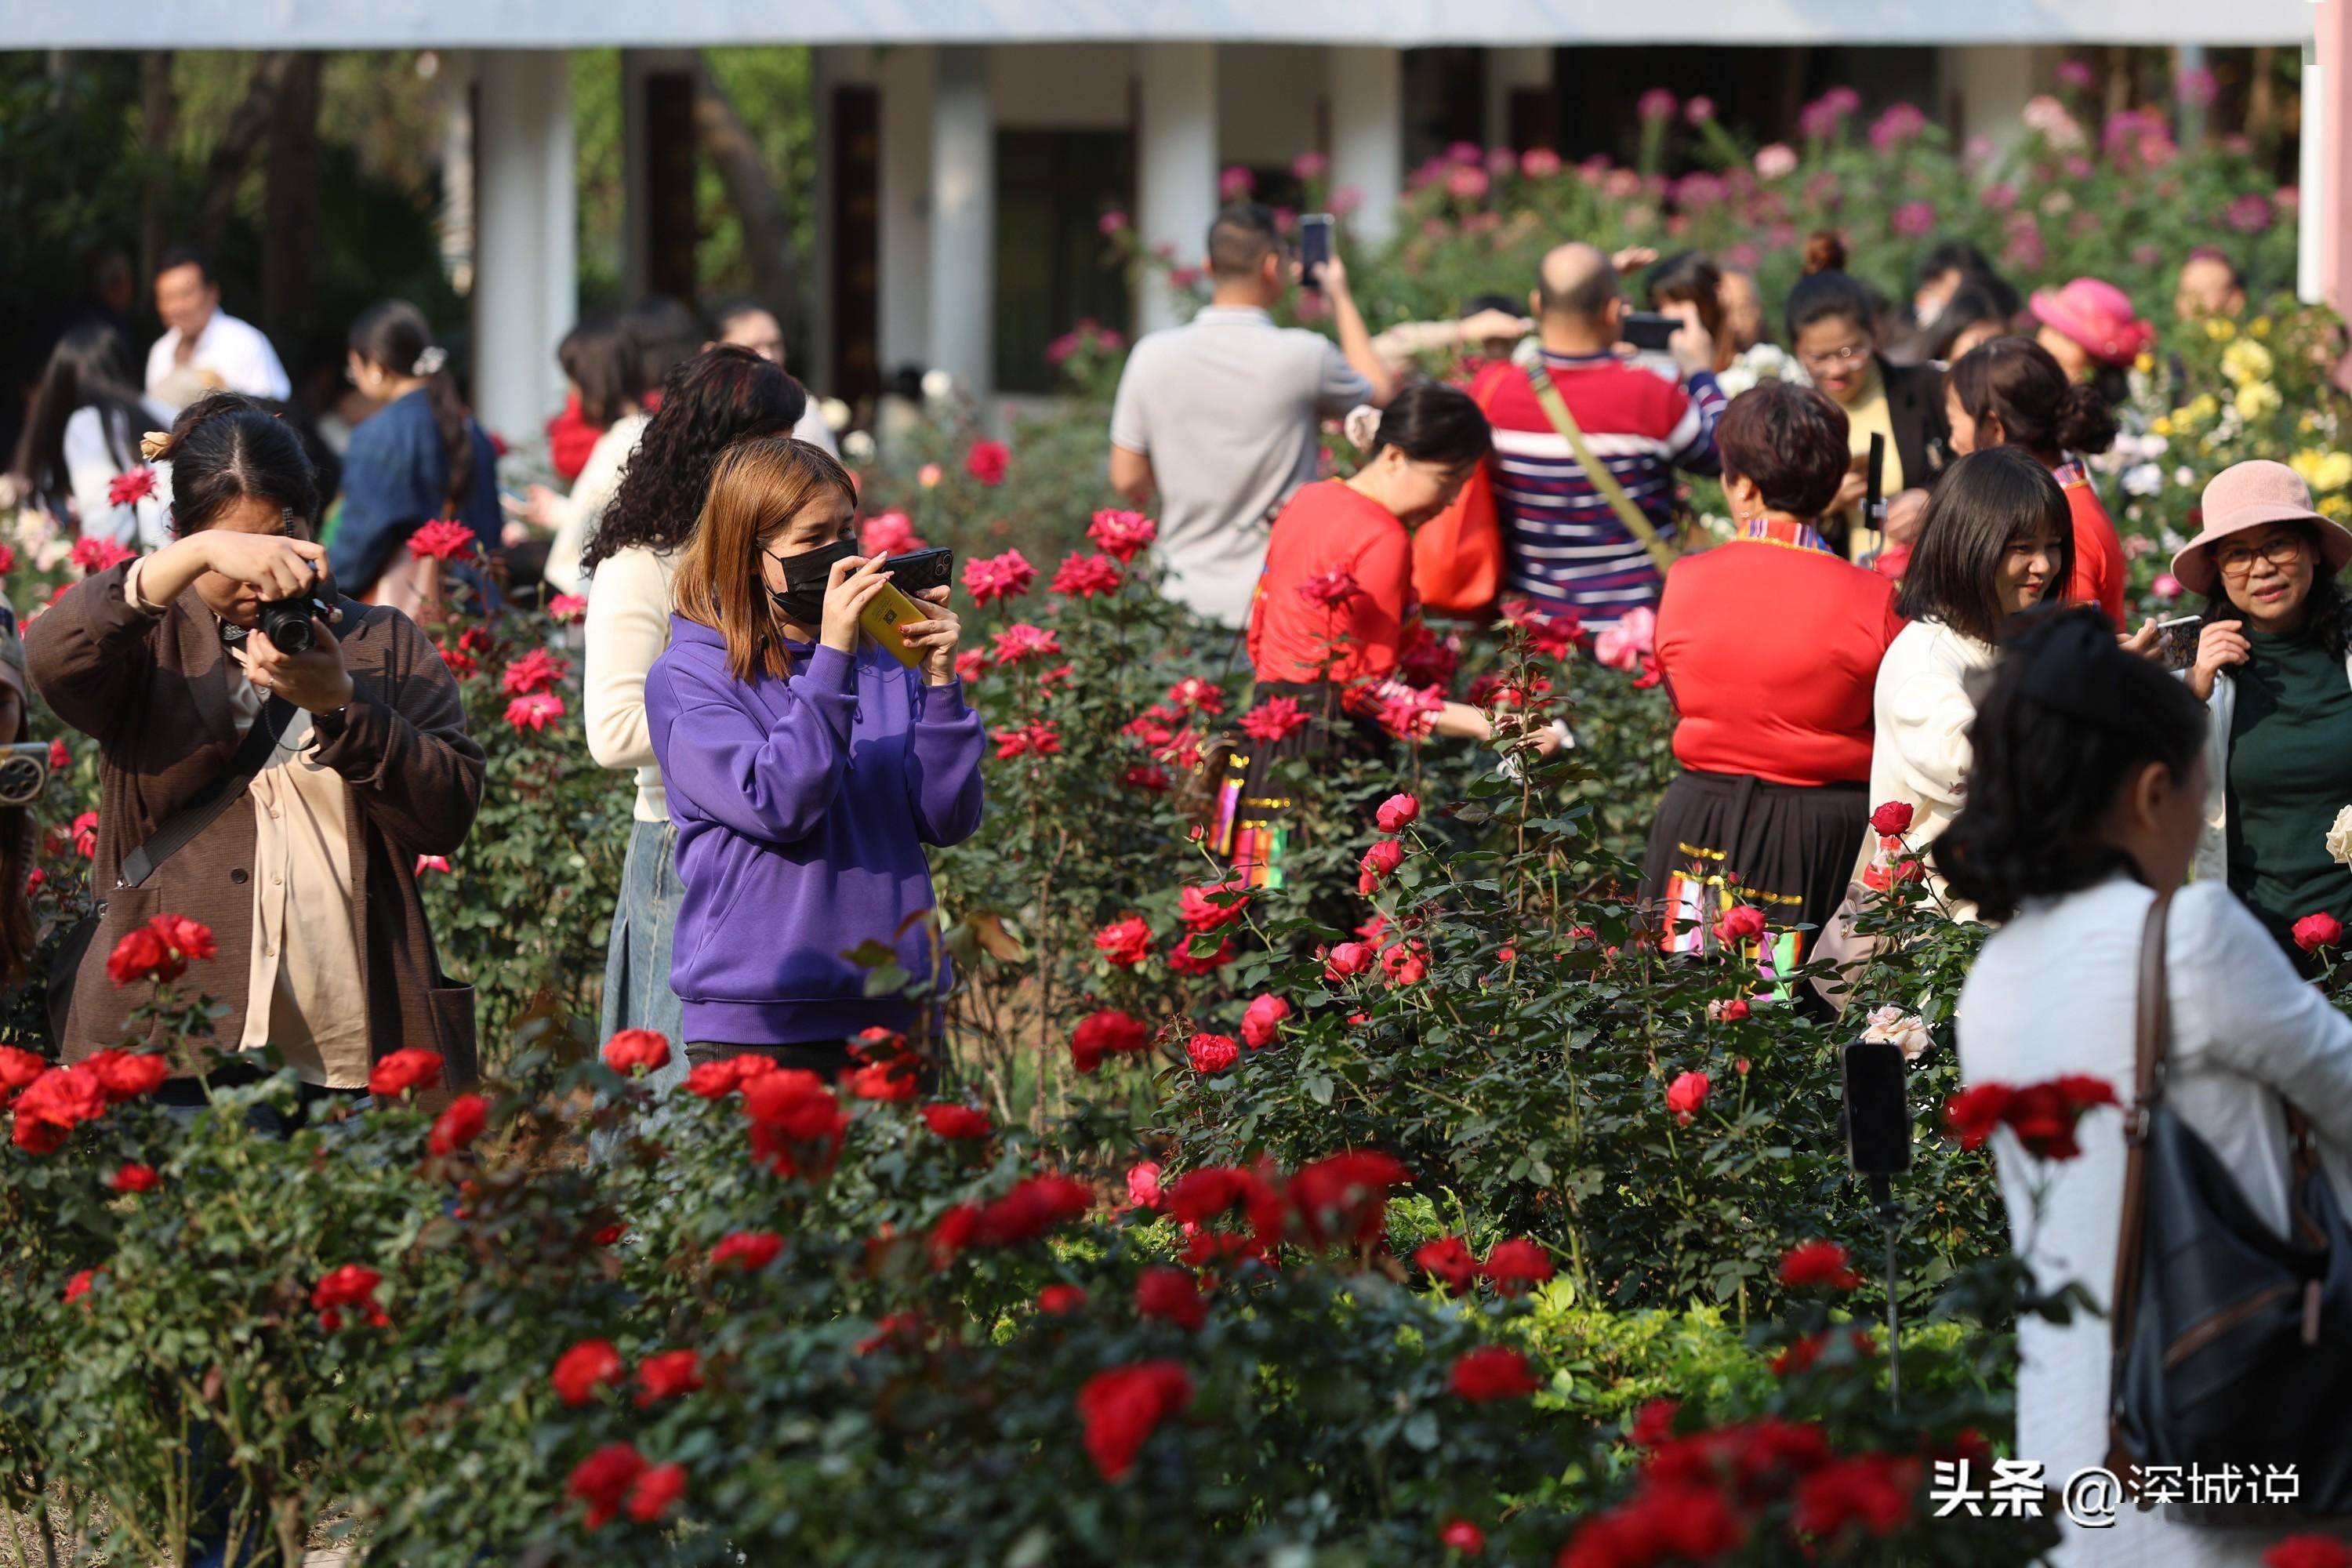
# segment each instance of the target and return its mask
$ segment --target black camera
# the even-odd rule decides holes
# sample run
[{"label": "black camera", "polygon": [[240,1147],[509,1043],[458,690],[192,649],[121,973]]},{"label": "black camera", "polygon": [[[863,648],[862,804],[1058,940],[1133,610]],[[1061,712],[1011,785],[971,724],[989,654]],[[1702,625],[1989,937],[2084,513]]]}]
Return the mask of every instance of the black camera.
[{"label": "black camera", "polygon": [[265,602],[258,606],[257,628],[281,652],[290,656],[307,653],[317,645],[317,633],[312,622],[314,616],[322,621],[329,619],[331,608],[321,599],[309,595]]}]

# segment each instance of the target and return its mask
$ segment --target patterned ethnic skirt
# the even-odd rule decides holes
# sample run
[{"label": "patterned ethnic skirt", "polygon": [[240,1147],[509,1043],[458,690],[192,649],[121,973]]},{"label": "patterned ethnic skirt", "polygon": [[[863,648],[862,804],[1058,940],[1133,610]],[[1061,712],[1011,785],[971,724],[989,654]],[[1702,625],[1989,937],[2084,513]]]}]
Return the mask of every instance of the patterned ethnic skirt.
[{"label": "patterned ethnic skirt", "polygon": [[1259,682],[1254,690],[1253,704],[1287,696],[1309,716],[1306,724],[1278,741],[1264,742],[1236,732],[1218,781],[1208,829],[1210,849],[1229,861],[1244,887],[1283,888],[1284,860],[1302,831],[1290,785],[1274,777],[1278,764],[1293,757],[1328,759],[1381,756],[1394,748],[1391,739],[1370,719],[1344,711],[1342,686],[1329,682]]},{"label": "patterned ethnic skirt", "polygon": [[1764,911],[1768,928],[1754,954],[1768,972],[1784,975],[1804,962],[1850,887],[1857,847],[1868,829],[1867,785],[1858,783],[1810,786],[1776,784],[1750,776],[1685,771],[1668,787],[1652,828],[1640,889],[1641,906],[1660,920],[1660,951],[1668,954],[1713,952],[1721,947],[1714,928],[1730,908],[1743,902]]}]

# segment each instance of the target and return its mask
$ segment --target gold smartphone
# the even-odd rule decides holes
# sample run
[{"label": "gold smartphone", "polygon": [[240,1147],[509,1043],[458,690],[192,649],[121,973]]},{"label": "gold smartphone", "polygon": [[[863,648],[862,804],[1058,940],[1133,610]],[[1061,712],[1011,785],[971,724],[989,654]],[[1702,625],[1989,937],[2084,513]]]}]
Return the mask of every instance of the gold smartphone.
[{"label": "gold smartphone", "polygon": [[899,628],[904,625],[931,619],[929,610],[891,584],[886,584],[866,604],[859,617],[862,630],[905,666],[910,668],[921,661],[925,651],[909,644]]}]

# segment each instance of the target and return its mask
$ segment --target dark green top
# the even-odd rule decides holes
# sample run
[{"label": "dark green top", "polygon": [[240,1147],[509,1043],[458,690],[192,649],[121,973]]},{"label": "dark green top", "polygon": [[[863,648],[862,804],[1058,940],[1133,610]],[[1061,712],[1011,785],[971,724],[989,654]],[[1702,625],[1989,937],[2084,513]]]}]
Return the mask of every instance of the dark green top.
[{"label": "dark green top", "polygon": [[2315,647],[2248,628],[2251,660],[2231,671],[2236,688],[2227,772],[2229,885],[2292,952],[2291,926],[2304,915],[2323,910],[2352,925],[2352,871],[2330,858],[2324,840],[2340,809],[2352,803],[2352,688],[2344,661]]}]

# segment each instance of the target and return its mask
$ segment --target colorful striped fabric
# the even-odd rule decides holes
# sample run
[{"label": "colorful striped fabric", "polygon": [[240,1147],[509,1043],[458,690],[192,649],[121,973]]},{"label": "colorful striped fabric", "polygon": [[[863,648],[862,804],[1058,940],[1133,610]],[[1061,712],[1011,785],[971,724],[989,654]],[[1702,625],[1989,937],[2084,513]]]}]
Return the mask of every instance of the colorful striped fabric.
[{"label": "colorful striped fabric", "polygon": [[[1508,547],[1510,588],[1553,610],[1575,609],[1588,624],[1610,622],[1636,606],[1655,608],[1663,582],[1643,544],[1622,525],[1545,415],[1522,377],[1502,388],[1490,410],[1496,458],[1496,497]],[[1664,539],[1673,538],[1675,469],[1711,476],[1718,471],[1713,432],[1726,401],[1712,374],[1701,371],[1681,384],[1611,354],[1571,356],[1545,352],[1544,361],[1593,455],[1601,459]]]}]

